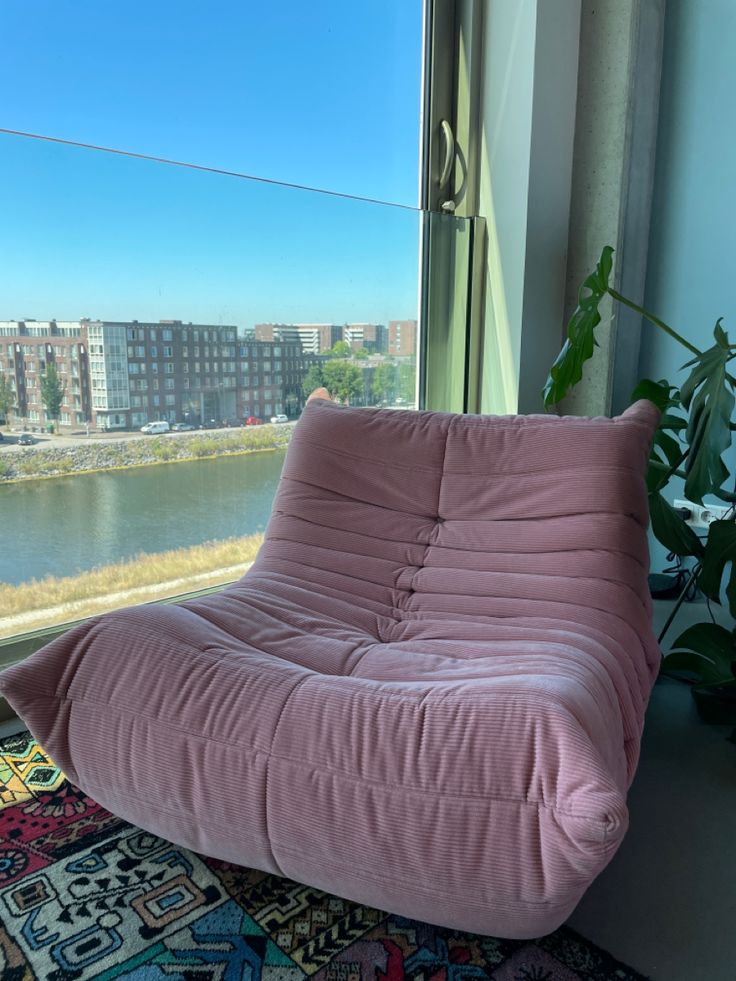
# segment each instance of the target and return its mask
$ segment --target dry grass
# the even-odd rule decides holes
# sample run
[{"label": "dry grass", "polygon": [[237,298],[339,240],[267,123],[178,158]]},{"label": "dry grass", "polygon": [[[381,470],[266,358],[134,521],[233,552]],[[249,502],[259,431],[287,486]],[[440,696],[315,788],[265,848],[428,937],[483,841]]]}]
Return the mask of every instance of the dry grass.
[{"label": "dry grass", "polygon": [[[181,593],[236,578],[240,568],[253,561],[263,539],[263,535],[251,535],[153,554],[141,554],[130,560],[102,567],[71,577],[48,577],[15,586],[0,583],[0,606],[4,619],[0,621],[0,637],[35,628],[154,598]],[[22,616],[25,622],[22,628],[12,620]],[[38,617],[28,617],[33,611],[37,611]]]}]

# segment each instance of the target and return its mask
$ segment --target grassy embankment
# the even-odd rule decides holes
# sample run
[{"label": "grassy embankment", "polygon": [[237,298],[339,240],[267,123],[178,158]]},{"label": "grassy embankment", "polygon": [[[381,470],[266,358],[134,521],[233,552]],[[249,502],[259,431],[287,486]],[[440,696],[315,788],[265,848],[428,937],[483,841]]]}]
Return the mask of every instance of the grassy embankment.
[{"label": "grassy embankment", "polygon": [[236,430],[230,433],[202,434],[169,434],[157,437],[145,437],[135,436],[112,443],[89,442],[70,449],[60,449],[49,446],[37,447],[19,454],[6,455],[0,461],[0,479],[5,481],[30,479],[96,471],[185,461],[284,448],[288,442],[292,427],[267,425],[251,429]]},{"label": "grassy embankment", "polygon": [[263,535],[251,535],[153,554],[142,554],[130,560],[102,567],[76,576],[59,578],[49,577],[17,585],[0,584],[0,638],[93,615],[113,609],[196,590],[237,579],[254,559],[263,539]]},{"label": "grassy embankment", "polygon": [[[0,638],[66,622],[125,606],[164,598],[231,581],[239,577],[255,556],[262,541],[262,535],[253,535],[153,554],[143,553],[132,559],[69,577],[48,577],[15,586],[0,583]],[[68,450],[42,448],[0,459],[0,480],[14,481],[198,459],[279,449],[286,447],[292,427],[265,426],[258,429],[206,435],[198,434],[131,439],[109,444],[91,443]]]}]

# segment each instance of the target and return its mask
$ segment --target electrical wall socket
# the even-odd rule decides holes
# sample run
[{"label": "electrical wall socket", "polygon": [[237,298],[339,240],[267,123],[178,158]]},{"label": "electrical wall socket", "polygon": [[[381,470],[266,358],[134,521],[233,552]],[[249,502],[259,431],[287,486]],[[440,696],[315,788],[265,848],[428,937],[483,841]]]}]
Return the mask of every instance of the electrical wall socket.
[{"label": "electrical wall socket", "polygon": [[[686,519],[686,524],[693,528],[699,528],[703,529],[708,528],[713,521],[721,519],[727,516],[732,510],[731,506],[723,505],[699,505],[684,499],[675,499],[673,503],[674,508],[678,509],[682,508],[690,511],[690,517]],[[729,516],[733,517],[733,513]]]}]

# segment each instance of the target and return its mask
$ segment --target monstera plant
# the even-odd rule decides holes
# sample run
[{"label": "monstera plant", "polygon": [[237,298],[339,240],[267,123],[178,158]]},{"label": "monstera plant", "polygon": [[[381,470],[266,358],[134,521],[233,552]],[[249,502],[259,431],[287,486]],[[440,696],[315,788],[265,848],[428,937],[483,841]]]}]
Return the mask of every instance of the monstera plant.
[{"label": "monstera plant", "polygon": [[[661,644],[686,597],[697,587],[710,601],[721,603],[724,573],[730,566],[724,589],[731,619],[736,622],[736,502],[734,479],[722,457],[731,445],[736,378],[728,369],[736,354],[736,344],[731,344],[719,318],[714,327],[712,346],[702,351],[646,309],[617,292],[610,283],[613,249],[606,246],[594,271],[585,279],[579,291],[578,304],[567,326],[567,339],[551,370],[544,391],[545,406],[552,410],[582,378],[583,364],[595,354],[595,331],[601,321],[600,306],[606,295],[640,314],[655,328],[665,333],[690,356],[682,368],[691,370],[679,389],[665,380],[641,379],[631,396],[632,402],[644,397],[655,403],[663,414],[654,438],[647,475],[651,524],[654,536],[689,569],[681,594],[660,636]],[[714,722],[736,722],[736,631],[711,621],[690,626],[676,637],[662,663],[663,672],[693,683],[693,693],[702,716]],[[707,495],[715,496],[732,508],[723,519],[711,522],[705,541],[698,536],[669,502],[666,488],[674,476],[683,479],[686,498],[699,505]]]}]

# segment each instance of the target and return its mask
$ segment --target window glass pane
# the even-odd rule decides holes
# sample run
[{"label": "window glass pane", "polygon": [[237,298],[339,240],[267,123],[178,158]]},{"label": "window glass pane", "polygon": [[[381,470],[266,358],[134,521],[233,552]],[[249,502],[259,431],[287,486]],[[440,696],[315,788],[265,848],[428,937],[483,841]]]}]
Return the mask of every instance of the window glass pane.
[{"label": "window glass pane", "polygon": [[252,175],[415,205],[417,201],[422,25],[422,0],[374,0],[364,4],[333,0],[281,0],[277,3],[227,0],[206,4],[192,0],[127,0],[124,4],[10,0],[0,6],[0,35],[3,39],[0,85],[3,96],[3,126],[214,166]]},{"label": "window glass pane", "polygon": [[[310,390],[323,381],[342,402],[403,408],[415,404],[419,213],[414,209],[353,200],[3,135],[0,139],[0,161],[14,191],[5,197],[0,254],[6,309],[27,315],[0,319],[0,338],[16,349],[14,368],[2,356],[2,375],[13,383],[6,438],[0,446],[0,510],[5,531],[0,561],[0,634],[7,635],[104,609],[108,592],[119,606],[237,578],[253,554],[270,510],[291,425],[269,424],[272,415],[296,419]],[[37,366],[41,357],[57,368],[61,398],[57,414],[44,405]],[[171,357],[159,363],[152,355],[165,330],[171,333]],[[16,446],[18,433],[30,429],[36,446]],[[75,229],[58,249],[58,228]],[[144,555],[176,554],[149,564]],[[201,345],[183,343],[193,333]]]}]

